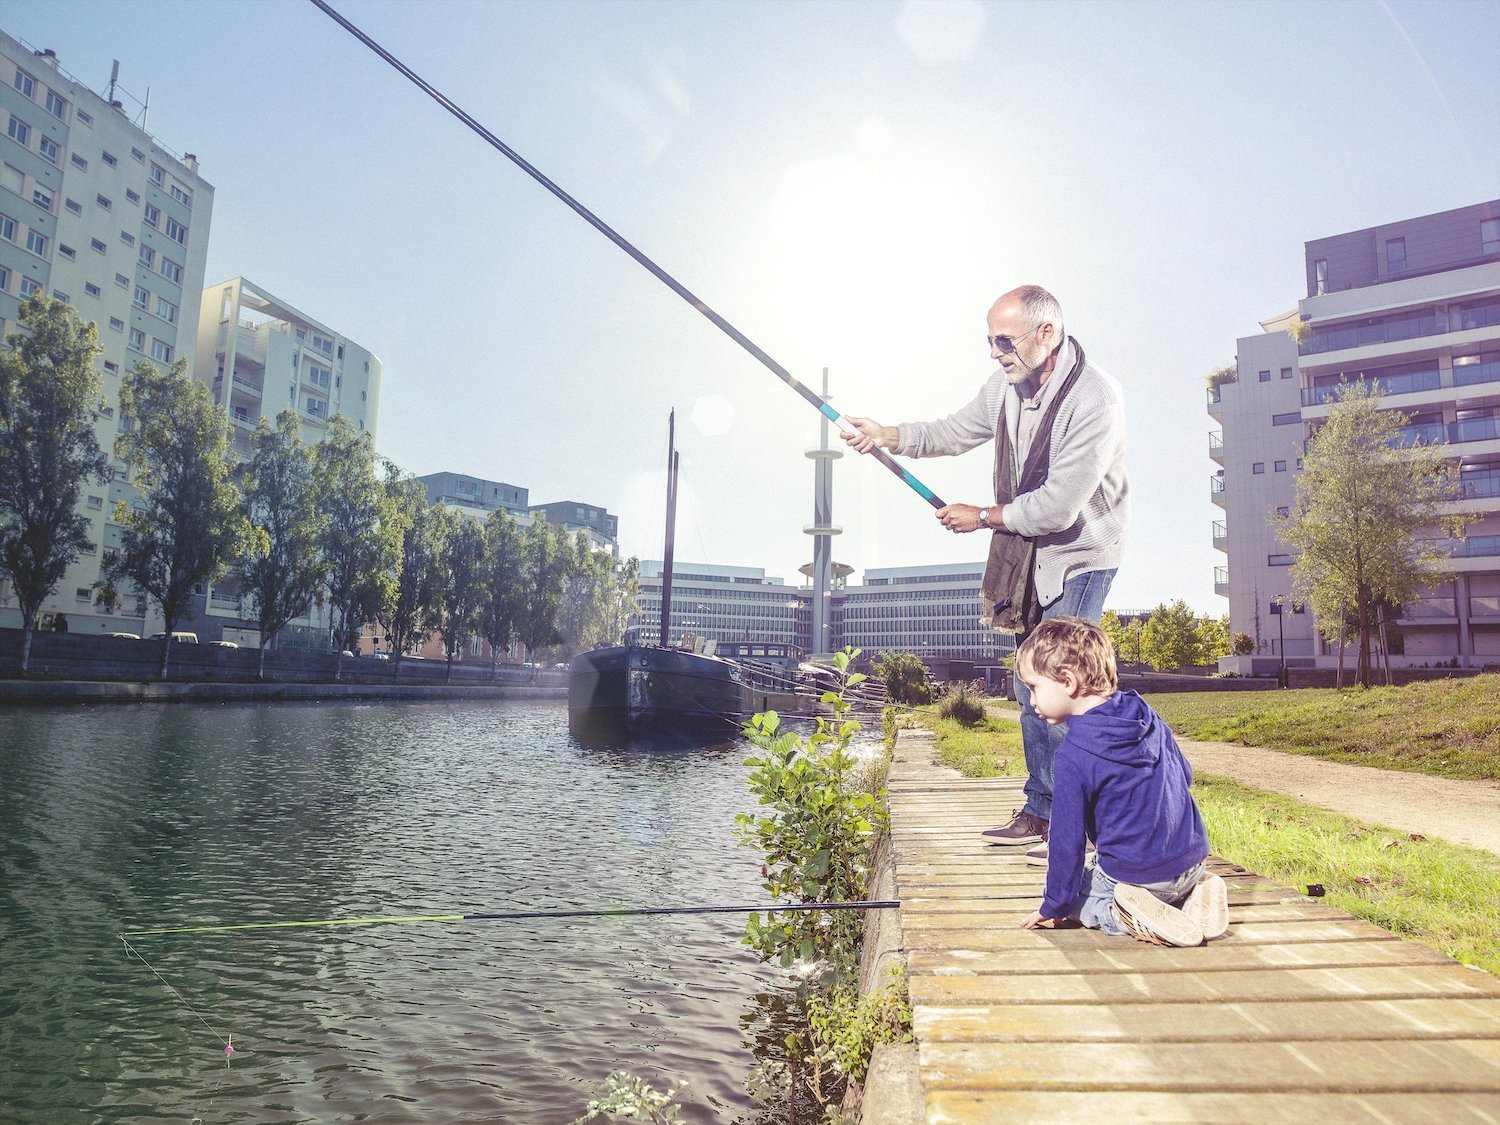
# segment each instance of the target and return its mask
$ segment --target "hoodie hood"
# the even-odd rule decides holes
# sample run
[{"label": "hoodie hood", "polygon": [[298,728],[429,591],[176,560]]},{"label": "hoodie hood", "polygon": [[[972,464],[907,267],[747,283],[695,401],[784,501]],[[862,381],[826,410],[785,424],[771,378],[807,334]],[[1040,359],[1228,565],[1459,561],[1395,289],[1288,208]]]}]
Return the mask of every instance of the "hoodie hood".
[{"label": "hoodie hood", "polygon": [[1136,691],[1117,692],[1105,703],[1069,720],[1069,733],[1075,735],[1074,744],[1097,757],[1126,766],[1153,766],[1159,761],[1163,750],[1162,728],[1159,719]]}]

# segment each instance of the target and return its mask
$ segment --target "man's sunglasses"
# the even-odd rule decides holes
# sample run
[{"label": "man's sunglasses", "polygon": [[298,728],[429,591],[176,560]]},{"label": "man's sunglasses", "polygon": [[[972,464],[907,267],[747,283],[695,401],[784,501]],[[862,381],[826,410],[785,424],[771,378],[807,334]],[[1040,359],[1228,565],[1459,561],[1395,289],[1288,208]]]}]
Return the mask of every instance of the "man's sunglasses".
[{"label": "man's sunglasses", "polygon": [[1041,325],[1037,325],[1015,338],[1006,335],[986,336],[987,341],[991,349],[1003,355],[1012,354],[1016,352],[1019,341],[1044,326],[1046,322]]}]

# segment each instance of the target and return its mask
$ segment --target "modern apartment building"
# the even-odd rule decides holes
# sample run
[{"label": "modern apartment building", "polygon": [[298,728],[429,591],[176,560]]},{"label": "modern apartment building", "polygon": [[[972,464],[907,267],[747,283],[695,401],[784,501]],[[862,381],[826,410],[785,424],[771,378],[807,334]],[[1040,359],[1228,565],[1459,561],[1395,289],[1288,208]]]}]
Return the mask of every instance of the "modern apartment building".
[{"label": "modern apartment building", "polygon": [[[980,622],[982,564],[943,564],[926,566],[871,569],[864,574],[864,585],[844,585],[845,568],[836,567],[831,609],[833,649],[855,646],[871,657],[882,651],[911,652],[929,661],[966,660],[995,663],[1015,650],[1013,636],[992,630]],[[686,632],[715,641],[759,641],[791,644],[808,653],[812,640],[812,588],[788,586],[758,568],[681,563],[674,570],[668,640],[675,644]],[[644,640],[658,637],[661,607],[661,562],[648,560],[641,564],[640,610],[631,627]]]},{"label": "modern apartment building", "polygon": [[197,325],[195,377],[209,388],[216,403],[227,408],[231,452],[241,458],[250,455],[250,437],[262,417],[272,426],[283,410],[295,410],[300,418],[304,442],[321,441],[328,418],[341,413],[362,433],[377,433],[382,365],[372,352],[241,277],[204,288]]},{"label": "modern apartment building", "polygon": [[[1211,454],[1221,467],[1211,482],[1211,495],[1226,515],[1214,528],[1214,543],[1228,554],[1227,568],[1216,575],[1216,590],[1229,596],[1232,628],[1255,636],[1259,653],[1285,658],[1290,666],[1333,665],[1338,655],[1316,636],[1311,614],[1279,613],[1294,556],[1275,537],[1266,521],[1291,503],[1303,440],[1329,413],[1329,396],[1340,381],[1365,382],[1382,392],[1382,406],[1408,415],[1407,437],[1444,445],[1461,470],[1461,492],[1453,504],[1479,517],[1452,551],[1454,579],[1424,592],[1391,629],[1392,664],[1414,666],[1455,661],[1465,668],[1500,663],[1500,199],[1313,241],[1305,247],[1307,293],[1295,314],[1264,323],[1265,333],[1239,340],[1237,380],[1209,389],[1209,412],[1223,428],[1209,439]],[[1299,346],[1285,330],[1294,318],[1308,329]]]},{"label": "modern apartment building", "polygon": [[[125,420],[117,415],[121,378],[142,358],[164,367],[178,360],[192,361],[214,194],[192,154],[177,155],[132,122],[119,101],[108,101],[62,70],[53,51],[38,51],[0,31],[0,255],[0,335],[16,330],[19,304],[39,289],[73,306],[81,317],[96,324],[103,353],[98,363],[104,380],[104,408],[97,425],[99,443],[108,452]],[[95,587],[104,553],[118,544],[119,527],[110,518],[116,502],[135,496],[119,464],[112,483],[87,487],[82,512],[90,520],[92,549],[73,565],[42,609],[41,625],[49,628],[61,615],[73,632],[142,632],[146,606],[131,597],[110,614],[97,604]],[[18,626],[21,618],[12,592],[0,581],[0,625]]]},{"label": "modern apartment building", "polygon": [[529,489],[514,484],[445,471],[417,477],[427,488],[428,499],[483,521],[494,510],[505,510],[524,527],[537,518],[542,518],[573,532],[583,531],[596,550],[606,550],[618,558],[618,519],[604,508],[583,502],[563,501],[533,505],[529,503]]}]

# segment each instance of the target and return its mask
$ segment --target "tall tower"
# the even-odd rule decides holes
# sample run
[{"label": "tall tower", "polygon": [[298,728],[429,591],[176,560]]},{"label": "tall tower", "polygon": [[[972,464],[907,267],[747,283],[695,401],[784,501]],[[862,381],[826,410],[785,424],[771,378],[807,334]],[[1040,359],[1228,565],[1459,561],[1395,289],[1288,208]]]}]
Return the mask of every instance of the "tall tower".
[{"label": "tall tower", "polygon": [[[832,461],[842,457],[842,451],[829,447],[829,422],[826,416],[820,420],[820,446],[806,451],[806,456],[815,462],[814,517],[812,524],[803,529],[813,537],[814,548],[812,570],[811,633],[810,656],[831,654],[834,646],[832,623],[831,536],[842,533],[842,528],[832,523]],[[823,368],[822,394],[825,400],[829,398],[828,369]]]}]

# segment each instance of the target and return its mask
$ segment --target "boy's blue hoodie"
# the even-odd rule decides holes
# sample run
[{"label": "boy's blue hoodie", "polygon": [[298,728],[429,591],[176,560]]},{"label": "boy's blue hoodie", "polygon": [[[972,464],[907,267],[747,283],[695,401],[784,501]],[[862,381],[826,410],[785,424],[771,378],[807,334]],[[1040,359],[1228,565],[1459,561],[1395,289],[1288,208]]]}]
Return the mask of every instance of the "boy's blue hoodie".
[{"label": "boy's blue hoodie", "polygon": [[1189,790],[1193,772],[1164,721],[1134,692],[1117,692],[1106,702],[1068,721],[1068,733],[1055,755],[1046,888],[1040,914],[1053,919],[1068,917],[1081,891],[1086,837],[1095,842],[1102,871],[1119,882],[1139,884],[1169,881],[1205,859],[1209,851],[1205,828]]}]

